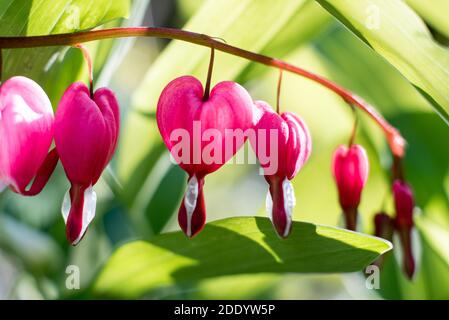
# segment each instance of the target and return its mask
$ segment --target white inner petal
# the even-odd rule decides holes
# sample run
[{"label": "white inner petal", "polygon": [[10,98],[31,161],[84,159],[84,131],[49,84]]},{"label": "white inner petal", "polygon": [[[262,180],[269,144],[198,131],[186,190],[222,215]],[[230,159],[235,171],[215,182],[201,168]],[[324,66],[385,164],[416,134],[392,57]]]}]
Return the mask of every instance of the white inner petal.
[{"label": "white inner petal", "polygon": [[267,216],[271,219],[269,220],[273,221],[272,213],[273,207],[273,203],[271,195],[269,191],[268,190],[266,197],[266,210]]},{"label": "white inner petal", "polygon": [[282,184],[284,200],[284,208],[287,215],[287,222],[286,227],[284,232],[284,236],[287,236],[292,222],[293,208],[294,208],[296,204],[296,200],[294,190],[292,185],[290,181],[286,178],[283,182]]},{"label": "white inner petal", "polygon": [[192,216],[197,204],[198,195],[199,189],[198,185],[198,181],[195,175],[190,179],[189,180],[187,186],[187,188],[184,199],[184,205],[186,209],[187,219],[187,236],[191,236],[192,232],[191,231],[191,224]]},{"label": "white inner petal", "polygon": [[61,209],[61,211],[65,224],[67,224],[67,221],[71,206],[70,193],[70,189],[65,193]]},{"label": "white inner petal", "polygon": [[[91,186],[85,190],[84,195],[84,202],[82,216],[82,228],[78,238],[74,241],[73,245],[75,245],[80,241],[86,230],[89,225],[95,216],[96,206],[97,197],[95,192]],[[68,214],[69,215],[71,207],[70,190],[68,190],[65,195],[63,201],[61,210],[64,221],[67,225]]]}]

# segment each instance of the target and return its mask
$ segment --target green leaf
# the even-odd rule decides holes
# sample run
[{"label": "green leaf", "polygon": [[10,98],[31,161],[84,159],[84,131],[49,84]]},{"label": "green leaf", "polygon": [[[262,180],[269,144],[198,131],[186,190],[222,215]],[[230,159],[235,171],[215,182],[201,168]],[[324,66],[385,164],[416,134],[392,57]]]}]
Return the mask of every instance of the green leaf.
[{"label": "green leaf", "polygon": [[[383,270],[381,284],[383,297],[390,299],[447,299],[449,295],[448,285],[449,281],[449,261],[448,248],[449,232],[444,228],[431,219],[423,215],[415,215],[416,228],[419,232],[422,246],[422,257],[415,257],[416,260],[422,262],[417,264],[416,274],[413,281],[408,280],[401,269],[397,260],[400,256],[395,258],[391,253],[386,256],[387,260]],[[393,288],[395,282],[397,291],[386,291],[385,289]]]},{"label": "green leaf", "polygon": [[399,70],[418,90],[424,97],[430,101],[436,112],[449,124],[449,52],[435,42],[426,26],[415,12],[408,7],[403,1],[397,0],[384,1],[380,0],[316,0],[326,9],[355,33],[378,53]]},{"label": "green leaf", "polygon": [[433,0],[430,6],[428,2],[420,0],[406,0],[410,7],[411,7],[427,22],[434,28],[447,37],[449,37],[449,21],[447,18],[447,14],[449,11],[449,2],[446,0]]},{"label": "green leaf", "polygon": [[[57,0],[53,1],[37,0],[32,1],[26,0],[0,0],[0,35],[5,36],[34,35],[42,35],[72,32],[93,28],[115,19],[128,16],[130,0],[111,1],[107,0]],[[67,85],[79,78],[80,67],[83,63],[81,52],[71,50],[68,52],[57,47],[47,48],[16,49],[4,51],[4,75],[5,79],[15,75],[23,75],[31,78],[43,86],[54,105],[61,96]]]},{"label": "green leaf", "polygon": [[218,276],[259,273],[285,273],[289,272],[318,273],[352,272],[361,270],[379,256],[392,248],[391,243],[378,238],[333,227],[316,225],[300,222],[294,222],[293,231],[288,239],[280,239],[275,233],[269,219],[252,217],[224,219],[207,224],[201,234],[190,240],[186,238],[182,232],[174,232],[157,236],[148,242],[139,241],[126,244],[117,250],[106,264],[93,286],[93,295],[103,297],[117,297],[136,298],[154,289],[176,284],[180,285]]},{"label": "green leaf", "polygon": [[449,268],[449,231],[443,228],[442,228],[431,220],[422,216],[416,218],[415,221],[418,229],[419,229],[424,241],[437,253]]}]

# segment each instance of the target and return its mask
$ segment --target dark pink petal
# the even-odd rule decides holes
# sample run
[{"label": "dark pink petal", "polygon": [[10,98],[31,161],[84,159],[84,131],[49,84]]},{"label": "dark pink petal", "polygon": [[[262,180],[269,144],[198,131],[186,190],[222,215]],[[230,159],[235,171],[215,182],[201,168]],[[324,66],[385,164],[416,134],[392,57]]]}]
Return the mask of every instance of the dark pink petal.
[{"label": "dark pink petal", "polygon": [[89,90],[85,84],[81,83],[74,83],[65,92],[59,104],[56,115],[55,126],[55,143],[63,166],[69,180],[73,183],[82,185],[86,187],[90,186],[99,175],[99,170],[105,162],[109,152],[110,144],[106,124],[101,111],[96,104],[90,97]]},{"label": "dark pink petal", "polygon": [[[262,101],[256,101],[255,105],[262,115],[254,128],[255,132],[255,136],[250,138],[251,145],[256,154],[260,164],[264,171],[265,175],[275,175],[282,179],[287,176],[288,167],[287,166],[286,154],[288,153],[288,144],[290,131],[287,123],[266,103]],[[299,153],[295,156],[299,158]]]},{"label": "dark pink petal", "polygon": [[332,165],[333,174],[336,181],[339,193],[340,204],[344,210],[356,209],[359,204],[363,188],[367,181],[369,169],[368,157],[364,148],[359,145],[353,145],[349,148],[341,144],[334,153]]},{"label": "dark pink petal", "polygon": [[47,183],[54,170],[55,169],[59,159],[59,156],[55,148],[49,152],[46,158],[36,174],[36,175],[31,186],[28,190],[21,190],[17,191],[17,192],[27,196],[33,196],[39,194],[43,189]]},{"label": "dark pink petal", "polygon": [[400,180],[396,180],[393,184],[393,194],[396,212],[396,224],[402,226],[413,226],[413,211],[415,206],[413,193],[410,186],[405,182]]},{"label": "dark pink petal", "polygon": [[414,223],[413,220],[413,214],[415,203],[412,189],[405,181],[397,180],[393,184],[393,194],[396,214],[395,221],[395,226],[398,231],[401,242],[403,258],[403,267],[405,273],[410,280],[413,276],[415,271],[415,262],[412,247],[412,232]]},{"label": "dark pink petal", "polygon": [[[183,76],[172,81],[165,87],[159,99],[157,111],[157,119],[159,130],[166,145],[179,165],[190,175],[204,176],[217,170],[236,153],[246,140],[246,136],[241,142],[232,135],[226,134],[226,131],[238,129],[243,133],[253,125],[253,106],[251,98],[244,88],[233,82],[222,82],[216,85],[212,90],[207,101],[203,101],[203,89],[201,84],[196,78],[189,76]],[[204,135],[208,132],[217,133],[206,141]],[[210,152],[210,158],[205,151],[210,149],[215,150],[219,153]],[[179,138],[184,132],[186,139]],[[185,152],[176,152],[181,149]],[[226,151],[226,145],[230,147]]]},{"label": "dark pink petal", "polygon": [[110,142],[108,157],[108,163],[112,157],[117,145],[119,132],[120,128],[120,120],[119,105],[115,95],[110,89],[106,88],[101,88],[96,90],[94,94],[94,100],[97,105],[102,113],[107,127],[108,135]]},{"label": "dark pink petal", "polygon": [[312,149],[312,141],[310,133],[306,124],[300,117],[290,112],[284,112],[281,116],[286,122],[289,129],[289,135],[286,160],[287,166],[287,176],[290,180],[294,178],[302,167],[309,159]]},{"label": "dark pink petal", "polygon": [[98,168],[96,169],[97,175],[94,179],[93,184],[95,184],[100,177],[101,173],[110,161],[115,151],[117,145],[120,126],[120,122],[119,105],[114,93],[110,89],[106,88],[99,88],[94,94],[94,100],[101,112],[105,123],[106,135],[105,141],[107,141],[106,145],[108,150],[105,158],[103,163],[98,163]]},{"label": "dark pink petal", "polygon": [[257,139],[250,138],[251,144],[258,158],[262,168],[265,170],[265,175],[276,175],[280,178],[286,177],[290,180],[294,178],[302,167],[307,161],[311,152],[311,137],[307,126],[301,118],[289,112],[279,115],[266,103],[262,101],[256,101],[255,105],[261,115],[255,127]]}]

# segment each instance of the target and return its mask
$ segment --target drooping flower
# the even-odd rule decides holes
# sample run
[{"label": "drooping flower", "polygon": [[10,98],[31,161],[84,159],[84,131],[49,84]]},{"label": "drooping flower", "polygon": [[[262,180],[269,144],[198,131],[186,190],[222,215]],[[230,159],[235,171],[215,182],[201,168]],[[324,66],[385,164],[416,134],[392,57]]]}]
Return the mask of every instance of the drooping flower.
[{"label": "drooping flower", "polygon": [[362,146],[354,144],[349,147],[341,145],[337,148],[333,155],[332,170],[338,189],[340,205],[344,213],[346,221],[346,227],[351,230],[356,230],[357,220],[357,209],[359,205],[362,191],[368,178],[369,166],[368,158],[366,152]]},{"label": "drooping flower", "polygon": [[279,236],[283,237],[287,237],[291,230],[293,209],[296,203],[294,190],[290,181],[296,176],[299,171],[308,160],[311,153],[312,145],[311,137],[307,126],[303,120],[291,112],[285,112],[280,115],[275,112],[266,102],[258,101],[254,103],[259,113],[259,119],[255,127],[255,137],[250,139],[251,144],[256,154],[264,173],[265,178],[269,185],[269,192],[267,195],[267,211]]},{"label": "drooping flower", "polygon": [[413,211],[415,206],[413,193],[410,186],[405,182],[401,180],[395,180],[393,184],[393,194],[395,206],[396,215],[395,222],[397,226],[413,227]]},{"label": "drooping flower", "polygon": [[402,247],[403,259],[403,267],[406,274],[410,279],[413,277],[415,270],[415,260],[413,255],[412,246],[413,215],[414,205],[415,207],[413,192],[410,186],[405,181],[397,179],[393,183],[393,194],[396,214],[395,219],[395,227],[398,232]]},{"label": "drooping flower", "polygon": [[[18,76],[9,79],[0,85],[0,190],[8,186],[15,192],[25,195],[36,195],[42,190],[52,173],[58,161],[58,156],[55,150],[48,152],[53,139],[54,125],[54,116],[50,101],[40,86],[32,80],[25,77]],[[33,181],[30,188],[26,188]]]},{"label": "drooping flower", "polygon": [[203,190],[205,176],[217,170],[233,156],[244,143],[246,139],[244,132],[253,126],[253,105],[251,97],[243,87],[234,82],[226,81],[218,83],[211,91],[209,95],[205,100],[202,83],[192,76],[183,76],[171,81],[162,92],[157,105],[157,123],[163,140],[177,164],[188,173],[188,185],[178,213],[178,221],[185,234],[189,237],[196,235],[205,226],[206,214]]},{"label": "drooping flower", "polygon": [[66,174],[70,182],[71,186],[64,199],[62,207],[62,212],[66,225],[66,234],[69,241],[72,245],[76,245],[81,239],[95,215],[96,201],[96,194],[92,188],[100,177],[102,172],[111,159],[116,148],[119,130],[119,105],[113,92],[106,88],[97,89],[92,97],[86,84],[78,82],[71,85],[65,92],[58,106],[55,123],[55,139],[56,147]]}]

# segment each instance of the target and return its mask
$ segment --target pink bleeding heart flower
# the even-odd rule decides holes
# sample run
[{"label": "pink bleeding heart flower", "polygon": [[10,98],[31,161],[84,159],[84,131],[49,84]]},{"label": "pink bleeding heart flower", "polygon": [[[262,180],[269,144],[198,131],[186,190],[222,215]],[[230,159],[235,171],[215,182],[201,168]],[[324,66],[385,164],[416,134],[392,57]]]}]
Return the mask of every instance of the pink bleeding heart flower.
[{"label": "pink bleeding heart flower", "polygon": [[413,212],[415,204],[414,199],[413,192],[410,186],[404,180],[395,180],[392,187],[393,189],[393,195],[395,206],[396,215],[395,220],[395,227],[398,231],[402,247],[403,259],[403,266],[405,274],[411,279],[413,277],[415,270],[415,262],[412,250],[412,232],[414,223],[413,222]]},{"label": "pink bleeding heart flower", "polygon": [[205,226],[206,214],[203,191],[204,177],[218,169],[231,158],[246,141],[245,131],[253,126],[253,105],[251,97],[243,87],[234,82],[228,81],[220,82],[212,89],[208,98],[204,99],[203,87],[200,81],[191,76],[182,76],[170,82],[162,92],[157,105],[157,123],[163,140],[177,164],[188,173],[188,185],[178,213],[178,221],[185,234],[189,237],[196,235]]},{"label": "pink bleeding heart flower", "polygon": [[259,114],[259,119],[255,127],[255,136],[250,138],[251,145],[254,150],[262,168],[265,178],[269,185],[269,192],[267,195],[267,211],[279,236],[283,237],[287,237],[291,230],[293,209],[296,203],[293,186],[290,181],[296,176],[299,171],[308,160],[310,156],[312,148],[312,140],[307,125],[301,118],[290,112],[285,112],[280,115],[275,112],[268,104],[262,101],[254,102]]},{"label": "pink bleeding heart flower", "polygon": [[333,175],[337,185],[339,196],[340,206],[342,207],[346,221],[346,227],[351,230],[356,230],[357,220],[357,209],[359,205],[362,191],[367,181],[369,170],[369,164],[367,155],[365,150],[362,146],[353,144],[349,148],[343,144],[339,146],[334,153],[333,157],[332,166]]},{"label": "pink bleeding heart flower", "polygon": [[[11,78],[0,85],[0,190],[8,186],[15,192],[25,195],[36,195],[43,189],[57,164],[58,156],[55,150],[48,153],[53,139],[54,125],[54,116],[50,101],[40,86],[32,80],[21,76]],[[32,185],[27,189],[32,180]]]},{"label": "pink bleeding heart flower", "polygon": [[71,85],[65,92],[58,106],[55,123],[55,143],[66,174],[72,186],[65,196],[62,207],[62,212],[66,225],[66,234],[69,241],[72,245],[76,245],[81,239],[95,215],[96,195],[92,188],[100,177],[102,172],[111,159],[116,148],[119,130],[119,105],[113,92],[106,88],[97,89],[91,98],[87,85],[78,82]]}]

